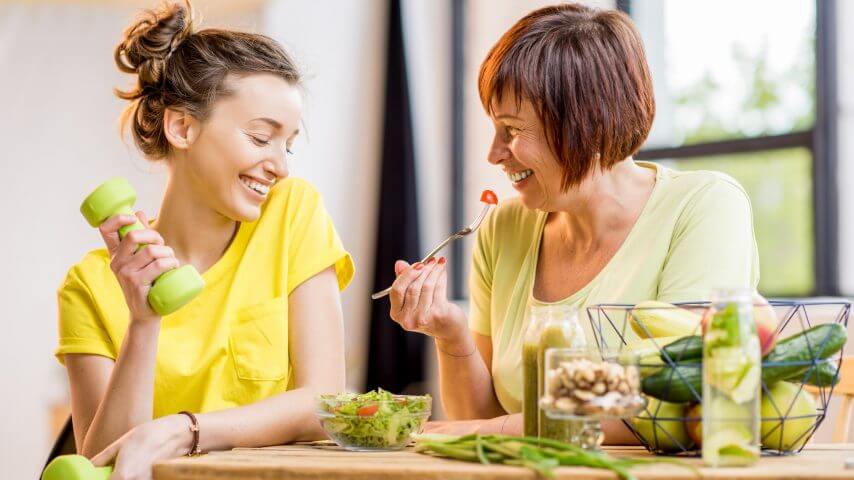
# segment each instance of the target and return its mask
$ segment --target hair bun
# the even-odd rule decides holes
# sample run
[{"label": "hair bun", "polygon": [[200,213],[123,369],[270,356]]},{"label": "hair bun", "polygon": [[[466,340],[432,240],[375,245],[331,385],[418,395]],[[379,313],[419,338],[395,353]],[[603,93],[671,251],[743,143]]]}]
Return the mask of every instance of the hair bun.
[{"label": "hair bun", "polygon": [[131,24],[124,33],[123,39],[115,49],[115,61],[120,70],[127,73],[137,73],[139,81],[139,88],[131,92],[127,92],[127,99],[136,98],[150,91],[151,87],[160,86],[166,60],[192,32],[192,9],[188,0],[186,6],[178,3],[165,3],[155,10],[147,10],[142,13],[138,20]]}]

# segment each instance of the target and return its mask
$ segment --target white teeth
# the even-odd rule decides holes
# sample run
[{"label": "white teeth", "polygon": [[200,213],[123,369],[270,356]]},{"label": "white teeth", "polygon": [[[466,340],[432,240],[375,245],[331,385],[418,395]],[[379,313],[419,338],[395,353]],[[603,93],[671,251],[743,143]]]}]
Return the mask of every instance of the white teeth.
[{"label": "white teeth", "polygon": [[241,181],[248,187],[258,193],[262,195],[268,195],[270,187],[266,185],[261,184],[253,180],[251,180],[245,177],[240,177]]},{"label": "white teeth", "polygon": [[515,183],[525,179],[530,176],[534,173],[531,169],[527,169],[523,171],[515,173],[508,173],[508,178]]}]

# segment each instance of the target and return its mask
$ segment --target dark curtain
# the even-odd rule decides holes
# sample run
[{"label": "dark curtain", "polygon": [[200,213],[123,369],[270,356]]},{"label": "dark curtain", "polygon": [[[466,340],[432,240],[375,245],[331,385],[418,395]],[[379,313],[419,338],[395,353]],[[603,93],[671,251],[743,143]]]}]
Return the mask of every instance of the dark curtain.
[{"label": "dark curtain", "polygon": [[[413,263],[420,255],[415,163],[410,98],[407,75],[400,0],[390,0],[388,22],[385,99],[381,167],[379,215],[377,233],[373,291],[383,290],[395,280],[394,261],[401,258]],[[424,380],[423,360],[425,340],[422,334],[406,332],[389,318],[389,299],[387,297],[373,302],[371,311],[367,379],[367,389],[380,387],[399,394],[409,385]]]}]

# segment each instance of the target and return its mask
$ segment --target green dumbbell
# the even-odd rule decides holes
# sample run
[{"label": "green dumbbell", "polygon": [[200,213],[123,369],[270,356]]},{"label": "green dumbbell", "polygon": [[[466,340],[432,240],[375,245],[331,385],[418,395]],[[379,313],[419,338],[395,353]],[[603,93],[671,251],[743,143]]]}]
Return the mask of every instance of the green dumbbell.
[{"label": "green dumbbell", "polygon": [[54,458],[45,469],[40,480],[107,480],[111,474],[113,469],[109,466],[101,467],[95,467],[90,460],[83,456],[79,455],[64,455]]},{"label": "green dumbbell", "polygon": [[[186,265],[163,273],[154,281],[148,295],[148,301],[153,310],[163,317],[179,309],[198,295],[204,287],[204,282],[201,276],[192,265]],[[136,200],[136,192],[125,178],[114,178],[102,184],[85,198],[80,208],[81,212],[91,226],[96,227],[112,216],[120,214],[134,215],[133,206]],[[141,222],[137,222],[119,229],[119,234],[122,239],[128,232],[144,228]]]}]

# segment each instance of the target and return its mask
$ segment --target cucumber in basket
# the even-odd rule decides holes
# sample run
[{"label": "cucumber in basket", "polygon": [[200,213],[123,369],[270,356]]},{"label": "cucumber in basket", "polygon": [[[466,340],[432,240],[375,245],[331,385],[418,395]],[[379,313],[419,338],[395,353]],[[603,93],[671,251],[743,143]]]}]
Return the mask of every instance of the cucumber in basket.
[{"label": "cucumber in basket", "polygon": [[813,370],[809,374],[805,380],[804,377],[807,372],[797,374],[787,378],[785,380],[793,382],[802,382],[808,385],[820,387],[825,387],[834,386],[839,383],[840,377],[838,374],[837,361],[826,359],[818,362]]},{"label": "cucumber in basket", "polygon": [[763,359],[762,377],[767,384],[805,374],[814,360],[825,359],[837,353],[843,346],[847,339],[847,333],[843,325],[835,323],[828,323],[815,326],[799,334],[787,338],[777,343],[773,350]]},{"label": "cucumber in basket", "polygon": [[[847,341],[847,333],[842,325],[835,323],[819,325],[780,341],[763,360],[762,379],[767,385],[786,379],[800,381],[810,367],[814,359],[824,360],[838,352]],[[684,360],[675,366],[666,366],[656,373],[643,379],[642,384],[643,393],[667,402],[681,403],[697,401],[694,392],[701,395],[702,387],[702,370],[699,358],[687,359],[676,350],[671,354],[671,358]],[[829,385],[835,376],[835,365],[829,362],[827,367],[820,363],[810,375],[806,383],[822,386]],[[673,346],[675,342],[664,348]]]},{"label": "cucumber in basket", "polygon": [[660,355],[662,361],[667,362],[667,355],[674,361],[698,360],[702,359],[703,347],[702,337],[698,335],[691,335],[679,339],[663,347]]}]

